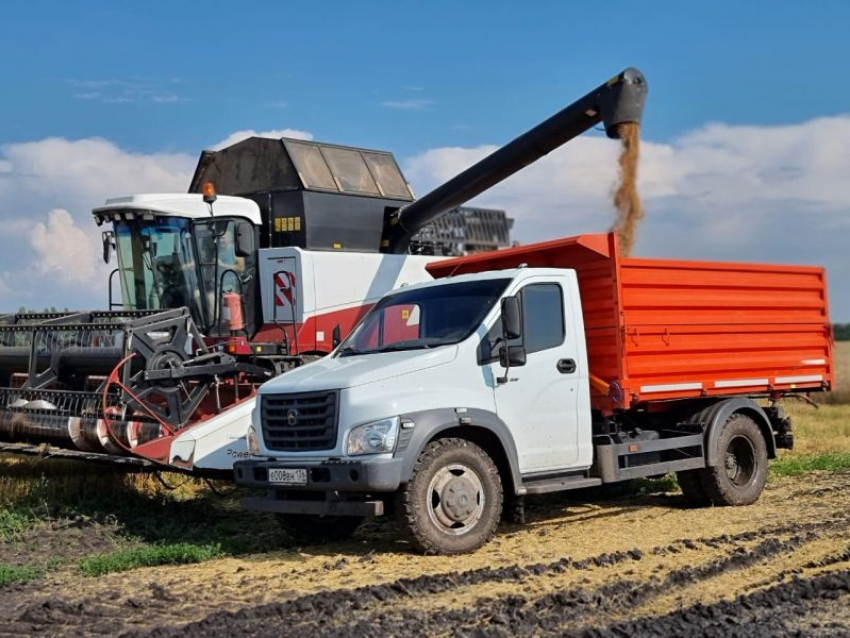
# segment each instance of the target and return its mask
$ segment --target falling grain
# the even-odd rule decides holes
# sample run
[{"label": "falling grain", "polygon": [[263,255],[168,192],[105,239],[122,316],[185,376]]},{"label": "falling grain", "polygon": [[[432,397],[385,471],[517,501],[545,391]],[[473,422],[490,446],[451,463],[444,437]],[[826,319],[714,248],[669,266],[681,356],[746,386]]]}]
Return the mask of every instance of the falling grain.
[{"label": "falling grain", "polygon": [[612,229],[619,235],[621,254],[626,257],[631,253],[638,224],[645,215],[637,189],[637,173],[640,143],[639,127],[638,123],[624,123],[619,125],[618,135],[622,143],[622,150],[618,161],[620,169],[620,181],[614,197],[614,203],[617,210],[617,217]]}]

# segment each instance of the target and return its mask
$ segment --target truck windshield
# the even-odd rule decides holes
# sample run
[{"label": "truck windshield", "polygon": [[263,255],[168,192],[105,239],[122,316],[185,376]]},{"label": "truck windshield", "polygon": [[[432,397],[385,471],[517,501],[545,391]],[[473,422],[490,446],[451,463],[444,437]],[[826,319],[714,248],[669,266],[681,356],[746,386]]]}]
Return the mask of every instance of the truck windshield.
[{"label": "truck windshield", "polygon": [[195,260],[195,250],[190,221],[182,218],[165,218],[154,221],[116,221],[114,225],[122,294],[125,306],[132,309],[166,309],[188,307],[196,321],[205,316]]},{"label": "truck windshield", "polygon": [[510,279],[489,279],[471,282],[450,283],[394,293],[381,299],[340,347],[336,356],[344,356],[403,350],[422,349],[458,343],[466,339],[476,330],[490,310],[496,303],[509,283]]}]

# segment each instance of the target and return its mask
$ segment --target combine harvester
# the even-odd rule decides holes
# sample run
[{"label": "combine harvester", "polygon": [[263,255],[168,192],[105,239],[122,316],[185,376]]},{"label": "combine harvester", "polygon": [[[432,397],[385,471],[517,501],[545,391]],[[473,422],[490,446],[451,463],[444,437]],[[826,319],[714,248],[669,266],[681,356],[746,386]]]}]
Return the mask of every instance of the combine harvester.
[{"label": "combine harvester", "polygon": [[[628,69],[416,202],[392,154],[291,139],[251,138],[220,151],[202,154],[188,194],[139,195],[111,200],[93,212],[97,225],[112,224],[103,234],[104,259],[117,252],[118,265],[109,278],[109,311],[0,316],[0,451],[47,454],[151,468],[168,468],[207,475],[231,475],[234,461],[248,456],[246,438],[259,384],[330,352],[383,294],[399,286],[431,280],[425,266],[444,255],[508,245],[507,219],[454,215],[457,223],[483,222],[494,238],[446,232],[446,214],[600,122],[613,138],[620,124],[640,122],[646,94],[646,81],[636,69]],[[116,276],[123,300],[112,299]]]}]

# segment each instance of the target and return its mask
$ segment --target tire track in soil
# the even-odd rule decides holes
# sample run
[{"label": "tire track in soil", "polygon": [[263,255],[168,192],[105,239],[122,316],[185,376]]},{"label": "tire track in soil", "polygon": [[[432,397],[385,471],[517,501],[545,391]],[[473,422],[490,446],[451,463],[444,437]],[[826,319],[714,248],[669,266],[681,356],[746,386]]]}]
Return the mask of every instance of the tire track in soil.
[{"label": "tire track in soil", "polygon": [[662,616],[650,616],[613,624],[607,627],[590,629],[580,634],[581,638],[654,638],[672,636],[683,638],[781,638],[785,637],[844,638],[850,633],[850,571],[845,570],[779,584],[729,601],[721,601],[712,605],[699,604]]},{"label": "tire track in soil", "polygon": [[[620,612],[647,602],[653,597],[682,586],[734,570],[741,570],[782,553],[791,552],[816,535],[812,531],[804,537],[793,536],[786,540],[767,539],[750,550],[738,547],[728,557],[703,565],[675,570],[651,582],[623,580],[591,590],[584,587],[548,594],[532,601],[522,595],[510,595],[494,599],[480,599],[476,605],[458,609],[442,609],[437,614],[409,607],[384,612],[381,607],[398,600],[443,592],[451,582],[461,584],[480,583],[499,576],[499,571],[422,579],[405,583],[399,581],[390,585],[316,594],[285,602],[232,613],[214,614],[203,621],[172,630],[158,630],[145,634],[124,634],[128,637],[214,636],[241,633],[259,636],[324,636],[339,635],[363,637],[414,634],[474,635],[480,633],[497,636],[526,635],[549,632],[561,634],[571,625],[580,626],[583,619]],[[615,566],[630,558],[640,560],[643,555],[613,556],[601,555],[597,560],[571,565],[573,569]],[[568,563],[561,562],[545,566],[534,566],[524,573],[536,576],[563,571]],[[509,571],[509,578],[522,577],[522,569]],[[358,621],[354,622],[339,621],[340,617]],[[282,619],[295,619],[284,624]]]},{"label": "tire track in soil", "polygon": [[[444,593],[453,596],[460,590],[467,588],[474,592],[476,587],[490,583],[514,583],[518,585],[532,578],[577,571],[585,571],[595,568],[613,568],[628,561],[638,561],[644,558],[644,553],[638,550],[627,552],[606,553],[580,560],[565,558],[546,564],[540,563],[523,566],[517,565],[504,568],[488,568],[423,576],[411,579],[400,579],[389,584],[373,586],[354,590],[359,593],[354,609],[367,609],[362,600],[370,595],[382,604],[401,599],[406,601],[416,596],[434,597]],[[70,629],[84,617],[89,621],[87,630],[99,633],[111,633],[121,628],[114,612],[110,612],[110,600],[89,599],[72,603],[53,598],[30,605],[17,619],[15,630],[37,632],[59,625]],[[756,539],[765,534],[789,533],[798,527],[790,525],[779,528],[755,530],[733,535],[725,534],[693,540],[686,539],[674,541],[667,545],[650,549],[648,554],[663,557],[685,553],[703,546],[715,549],[723,549],[727,546],[737,547],[737,543]],[[162,588],[152,584],[153,599],[166,602],[179,602]],[[125,606],[127,612],[142,608],[141,604],[129,598]],[[831,526],[831,521],[826,521],[810,528]],[[349,590],[338,590],[343,594]],[[323,597],[327,595],[323,593],[316,596]]]},{"label": "tire track in soil", "polygon": [[[14,613],[0,616],[0,635],[115,635],[131,629],[130,635],[190,635],[200,627],[211,636],[271,628],[269,635],[286,635],[291,626],[320,635],[344,635],[361,626],[372,627],[379,618],[388,628],[399,622],[399,631],[422,633],[434,622],[416,608],[430,608],[457,620],[433,630],[466,635],[481,631],[498,636],[499,618],[510,616],[532,608],[558,626],[557,614],[546,612],[553,595],[575,595],[582,601],[572,605],[605,612],[604,622],[621,621],[616,610],[633,617],[651,613],[654,602],[666,595],[661,587],[686,589],[716,576],[699,571],[726,559],[727,564],[718,574],[735,573],[776,560],[745,558],[755,552],[769,553],[768,540],[792,545],[777,545],[774,551],[792,554],[805,545],[794,565],[777,565],[776,572],[760,582],[744,581],[750,587],[769,585],[791,574],[843,565],[850,525],[850,474],[808,476],[771,485],[760,503],[749,508],[696,510],[682,509],[676,496],[633,498],[599,504],[549,503],[549,517],[520,528],[507,527],[507,532],[478,554],[467,557],[425,558],[396,553],[379,533],[370,545],[389,548],[374,554],[366,544],[337,545],[335,549],[291,554],[289,559],[256,557],[218,561],[206,565],[142,570],[95,580],[65,577],[37,585],[0,591],[0,606]],[[702,537],[681,537],[696,524],[709,533]],[[570,631],[590,621],[586,613],[570,621]],[[462,571],[445,571],[446,566],[491,565]],[[614,607],[601,607],[594,599],[618,600]],[[567,508],[570,514],[552,515],[552,508]],[[666,578],[685,578],[681,583],[664,585]],[[558,557],[558,550],[577,554],[576,558]],[[588,555],[586,549],[619,549]],[[407,578],[387,579],[390,574],[415,574]],[[499,596],[481,599],[488,591],[501,591]],[[527,561],[536,554],[551,561]],[[179,589],[184,584],[197,583],[197,589]],[[730,565],[751,559],[750,567]],[[230,612],[211,612],[221,605]],[[333,557],[342,548],[350,553]]]},{"label": "tire track in soil", "polygon": [[[563,573],[568,562],[563,560],[549,565],[535,565],[509,570],[477,570],[460,578],[445,577],[458,587],[449,591],[444,580],[432,577],[412,583],[396,582],[389,590],[369,588],[344,593],[343,598],[334,601],[329,615],[314,607],[313,597],[306,597],[278,606],[245,610],[234,615],[214,615],[197,625],[189,625],[178,632],[154,631],[150,636],[215,634],[216,628],[232,631],[263,632],[264,618],[304,618],[305,613],[309,618],[283,627],[271,621],[272,629],[267,635],[295,635],[299,634],[368,636],[397,635],[406,632],[468,634],[464,627],[494,635],[519,635],[532,619],[536,619],[534,632],[548,629],[562,631],[561,622],[575,623],[588,616],[611,615],[645,604],[675,588],[702,581],[733,570],[742,570],[780,555],[788,555],[804,544],[816,540],[826,532],[846,529],[847,517],[838,514],[824,521],[762,528],[737,534],[679,540],[662,547],[653,548],[648,554],[666,556],[698,549],[700,545],[715,548],[733,547],[731,556],[708,564],[674,571],[656,582],[646,583],[629,580],[591,590],[580,588],[530,601],[526,597],[518,596],[478,600],[473,609],[439,609],[436,614],[403,607],[390,612],[380,609],[400,599],[407,601],[416,600],[416,607],[422,607],[422,593],[430,596],[447,592],[451,596],[462,587],[501,580],[505,576],[518,583],[528,579]],[[594,561],[573,563],[574,569],[615,567],[625,561],[621,557],[603,556]],[[735,545],[740,542],[802,530],[807,532],[784,540],[769,538],[750,550]],[[553,602],[573,607],[572,615],[553,615],[546,612]],[[359,620],[353,623],[334,622],[341,616]],[[632,559],[641,560],[643,555],[633,554]],[[238,619],[234,627],[230,619]]]}]

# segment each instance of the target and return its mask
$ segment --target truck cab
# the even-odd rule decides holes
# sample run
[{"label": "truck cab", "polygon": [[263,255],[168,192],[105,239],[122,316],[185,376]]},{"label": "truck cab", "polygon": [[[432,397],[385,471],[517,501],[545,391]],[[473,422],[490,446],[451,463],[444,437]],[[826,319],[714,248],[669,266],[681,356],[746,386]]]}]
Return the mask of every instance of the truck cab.
[{"label": "truck cab", "polygon": [[250,501],[249,505],[276,511],[296,526],[331,524],[338,530],[357,521],[359,516],[382,514],[388,505],[386,497],[411,481],[424,450],[436,440],[453,440],[455,433],[476,446],[472,457],[448,464],[433,486],[430,511],[437,533],[448,534],[456,547],[465,547],[468,532],[481,525],[481,518],[501,509],[502,491],[489,484],[496,463],[500,466],[510,494],[523,490],[524,482],[555,476],[585,476],[593,462],[589,379],[580,299],[575,272],[567,269],[524,268],[467,275],[404,287],[384,296],[332,355],[262,385],[249,436],[249,451],[264,459],[236,463],[237,483],[272,489],[271,499]]}]

